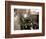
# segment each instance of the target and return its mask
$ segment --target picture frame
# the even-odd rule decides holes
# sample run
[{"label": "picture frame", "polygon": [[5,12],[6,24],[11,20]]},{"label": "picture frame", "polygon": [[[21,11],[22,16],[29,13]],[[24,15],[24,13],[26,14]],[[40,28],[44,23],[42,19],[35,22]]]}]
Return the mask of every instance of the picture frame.
[{"label": "picture frame", "polygon": [[[17,37],[18,38],[18,37],[34,37],[34,36],[44,36],[45,35],[45,4],[44,3],[37,3],[37,2],[18,2],[18,1],[5,1],[5,38],[16,38]],[[13,29],[14,28],[14,19],[15,18],[13,13],[15,12],[15,13],[23,13],[24,11],[28,11],[30,13],[31,10],[36,11],[35,13],[33,12],[33,13],[31,13],[31,16],[33,14],[37,15],[37,10],[39,13],[38,14],[39,15],[39,22],[38,23],[39,25],[37,25],[37,26],[39,26],[39,28],[37,28],[36,30],[33,28],[32,32],[31,30],[28,30],[28,29],[26,30],[26,28],[22,28],[22,30],[21,29],[19,30],[20,29],[15,27],[15,31]],[[35,17],[34,18],[35,21],[37,18],[35,19]],[[39,29],[39,31],[37,31],[37,29]],[[20,11],[18,12],[18,10]],[[23,14],[21,14],[22,16]],[[43,14],[41,15],[41,14]],[[16,30],[16,29],[18,29]],[[28,10],[29,10],[29,11]],[[27,13],[27,12],[26,13]],[[34,16],[34,15],[33,15]],[[37,16],[36,16],[37,17]],[[40,18],[41,17],[41,18]],[[32,18],[31,18],[32,19]],[[17,22],[16,22],[17,23]],[[27,22],[26,22],[27,23]],[[22,24],[23,24],[23,23]],[[42,24],[42,25],[41,24]],[[16,26],[16,25],[15,25]],[[24,26],[24,25],[23,25]],[[36,25],[35,26],[36,26]],[[18,31],[17,30],[18,30]],[[40,31],[41,30],[41,31]]]}]

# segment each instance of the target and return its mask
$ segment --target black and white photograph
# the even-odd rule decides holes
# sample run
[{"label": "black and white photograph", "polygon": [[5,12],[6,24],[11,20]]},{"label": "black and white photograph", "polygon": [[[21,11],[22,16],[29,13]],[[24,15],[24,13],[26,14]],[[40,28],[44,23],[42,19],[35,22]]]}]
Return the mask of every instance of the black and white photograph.
[{"label": "black and white photograph", "polygon": [[37,29],[35,30],[39,29],[39,12],[35,11],[31,11],[31,9],[14,9],[14,30],[32,30],[32,29],[34,30]]}]

